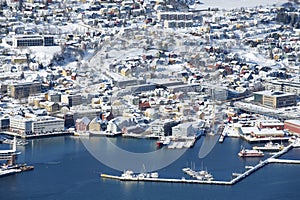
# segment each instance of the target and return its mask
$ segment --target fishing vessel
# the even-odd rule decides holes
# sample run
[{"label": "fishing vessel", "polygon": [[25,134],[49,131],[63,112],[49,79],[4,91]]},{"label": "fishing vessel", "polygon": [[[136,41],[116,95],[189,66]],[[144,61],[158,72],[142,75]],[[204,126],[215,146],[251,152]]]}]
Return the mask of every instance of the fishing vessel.
[{"label": "fishing vessel", "polygon": [[271,151],[279,151],[283,149],[284,147],[284,145],[278,143],[274,143],[270,141],[270,142],[267,143],[263,146],[262,147],[256,146],[253,147],[254,150]]},{"label": "fishing vessel", "polygon": [[253,150],[243,148],[238,154],[240,157],[263,157],[264,155],[262,151],[253,149]]}]

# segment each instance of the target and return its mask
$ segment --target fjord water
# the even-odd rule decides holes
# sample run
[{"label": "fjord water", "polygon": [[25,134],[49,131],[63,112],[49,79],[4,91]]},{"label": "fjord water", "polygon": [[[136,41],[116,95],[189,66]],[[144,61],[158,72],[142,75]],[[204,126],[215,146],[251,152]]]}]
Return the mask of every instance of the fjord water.
[{"label": "fjord water", "polygon": [[[70,199],[74,200],[81,199],[169,199],[253,199],[299,199],[300,192],[299,188],[300,184],[300,165],[286,164],[270,164],[261,169],[235,185],[231,186],[186,184],[144,182],[122,182],[115,180],[103,179],[98,176],[100,172],[117,175],[123,173],[105,166],[88,152],[80,139],[75,137],[57,137],[32,140],[26,147],[18,147],[18,150],[22,152],[18,160],[22,164],[24,162],[35,166],[35,170],[0,178],[0,199],[10,200],[11,199],[41,199],[45,200],[60,199]],[[185,176],[181,170],[184,167],[191,167],[200,170],[204,168],[213,174],[216,180],[230,180],[232,172],[241,172],[245,171],[245,165],[253,165],[259,162],[260,158],[244,159],[239,158],[237,155],[241,145],[250,147],[248,143],[236,138],[226,138],[223,144],[218,143],[206,157],[199,159],[198,153],[205,137],[202,137],[193,148],[188,150],[184,155],[175,162],[165,168],[158,171],[161,177],[170,178],[180,178]],[[147,152],[156,150],[155,141],[125,138],[112,138],[111,141],[126,150],[134,152]],[[282,157],[291,159],[300,157],[300,149],[294,149]],[[92,137],[88,140],[96,144],[102,137]]]}]

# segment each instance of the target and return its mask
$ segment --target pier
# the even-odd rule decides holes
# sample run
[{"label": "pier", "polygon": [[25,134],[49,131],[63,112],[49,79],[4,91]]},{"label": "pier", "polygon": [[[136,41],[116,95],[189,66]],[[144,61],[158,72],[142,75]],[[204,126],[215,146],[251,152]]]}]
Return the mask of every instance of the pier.
[{"label": "pier", "polygon": [[283,163],[296,164],[300,164],[300,160],[296,160],[278,159],[277,158],[288,152],[290,149],[294,148],[295,145],[297,141],[293,143],[292,143],[286,147],[269,158],[248,169],[248,170],[243,173],[239,174],[235,174],[238,175],[230,181],[223,181],[201,180],[187,179],[183,178],[179,179],[171,178],[172,179],[166,178],[156,178],[150,177],[128,176],[117,176],[105,174],[100,173],[102,174],[99,175],[103,178],[113,179],[123,181],[140,181],[157,182],[178,183],[200,184],[221,185],[233,185],[244,179],[253,173],[266,165],[270,163]]},{"label": "pier", "polygon": [[99,175],[103,178],[113,179],[123,181],[137,181],[158,182],[177,183],[181,183],[200,184],[205,184],[224,185],[231,185],[231,183],[227,181],[205,181],[189,179],[181,178],[182,179],[177,179],[159,178],[155,178],[137,177],[125,177],[110,175],[105,174],[101,174]]},{"label": "pier", "polygon": [[294,160],[284,159],[280,159],[270,158],[269,161],[269,163],[277,163],[292,164],[300,164],[300,160]]}]

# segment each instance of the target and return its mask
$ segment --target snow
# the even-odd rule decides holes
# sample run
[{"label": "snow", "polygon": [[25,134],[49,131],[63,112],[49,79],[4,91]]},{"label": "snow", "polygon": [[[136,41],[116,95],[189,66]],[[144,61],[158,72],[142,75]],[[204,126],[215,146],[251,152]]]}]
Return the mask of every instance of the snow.
[{"label": "snow", "polygon": [[262,55],[254,53],[255,52],[249,52],[247,53],[242,55],[242,57],[244,57],[248,63],[249,62],[255,63],[261,66],[272,66],[276,65],[276,62],[274,60],[270,60],[263,57]]},{"label": "snow", "polygon": [[37,60],[42,61],[40,62],[44,65],[48,65],[53,57],[53,55],[60,52],[61,50],[60,46],[37,46],[35,47],[29,47],[30,50]]},{"label": "snow", "polygon": [[199,4],[194,7],[198,9],[209,8],[214,8],[227,9],[231,9],[243,7],[256,7],[261,5],[264,6],[271,5],[275,5],[273,4],[279,5],[283,4],[287,2],[287,0],[225,0],[227,1],[221,0],[201,0],[200,2],[204,3],[203,4]]}]

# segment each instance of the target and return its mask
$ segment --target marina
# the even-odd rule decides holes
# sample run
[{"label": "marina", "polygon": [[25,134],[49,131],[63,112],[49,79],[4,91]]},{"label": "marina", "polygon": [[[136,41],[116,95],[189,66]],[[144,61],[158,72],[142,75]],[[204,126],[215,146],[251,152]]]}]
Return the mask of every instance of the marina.
[{"label": "marina", "polygon": [[27,166],[27,164],[16,164],[16,162],[17,158],[20,153],[21,152],[17,152],[17,139],[15,136],[11,144],[12,145],[12,149],[6,150],[0,150],[0,160],[3,160],[7,162],[5,164],[4,162],[0,168],[0,177],[3,176],[12,175],[16,173],[33,170],[35,168],[32,166]]},{"label": "marina", "polygon": [[[269,164],[256,173],[235,185],[216,185],[205,183],[181,183],[145,181],[121,181],[116,179],[100,178],[99,172],[114,175],[120,175],[124,172],[122,169],[118,171],[112,170],[93,158],[80,141],[79,137],[66,137],[43,138],[35,141],[25,146],[28,153],[24,153],[23,147],[19,148],[21,152],[19,160],[35,166],[35,171],[7,176],[0,178],[0,193],[11,199],[34,198],[34,193],[45,200],[58,199],[72,199],[77,200],[86,198],[86,194],[91,193],[91,199],[99,199],[99,195],[106,199],[111,199],[113,193],[115,199],[137,199],[140,192],[150,194],[144,198],[151,199],[157,199],[166,198],[170,195],[167,191],[172,190],[177,199],[192,198],[201,194],[205,199],[215,195],[217,199],[232,199],[232,192],[245,195],[252,199],[258,196],[248,189],[257,186],[257,192],[265,192],[266,195],[286,195],[291,193],[298,184],[300,180],[292,178],[299,175],[299,164]],[[228,182],[232,179],[232,172],[243,173],[247,165],[255,166],[258,163],[254,163],[249,159],[240,159],[236,154],[238,149],[243,141],[233,138],[227,138],[226,142],[221,145],[218,144],[214,150],[217,155],[209,154],[215,159],[211,161],[209,156],[204,160],[202,168],[202,161],[197,162],[188,158],[194,153],[198,153],[198,147],[204,137],[195,144],[195,147],[184,153],[182,162],[175,162],[173,165],[162,170],[152,170],[158,172],[160,178],[190,179],[181,171],[183,167],[188,167],[199,170],[207,168],[217,181],[221,180]],[[130,139],[130,143],[123,139],[124,142],[122,148],[128,149],[137,141],[146,144],[138,147],[145,152],[156,150],[155,141],[150,140]],[[297,159],[297,155],[300,149],[291,149],[288,153],[280,158],[289,159]],[[100,137],[92,137],[92,144],[103,139]],[[271,185],[270,182],[279,181],[283,183],[277,186]],[[297,185],[291,188],[291,183],[287,180],[294,180]],[[235,147],[221,155],[217,152],[222,152],[230,147]],[[225,160],[229,163],[218,167],[218,163],[223,162]],[[12,186],[18,187],[18,194],[14,193]],[[142,166],[135,170],[138,173],[143,171]],[[233,200],[240,199],[243,195],[237,195]],[[40,181],[41,177],[48,177],[43,180],[43,185]],[[130,187],[129,196],[124,197],[124,194],[128,192]],[[58,182],[58,177],[63,177],[65,178]],[[102,145],[101,152],[107,148]],[[61,148],[57,148],[64,145],[63,152]],[[67,193],[62,193],[61,190],[68,191]],[[150,169],[146,163],[146,170]],[[284,176],[280,175],[284,169]],[[167,149],[161,149],[164,151],[170,151]],[[86,162],[89,165],[81,165]],[[123,169],[131,169],[129,166]],[[31,184],[27,184],[29,180]],[[161,188],[162,192],[158,192]],[[295,200],[298,198],[290,198]],[[46,147],[41,149],[42,146]]]},{"label": "marina", "polygon": [[134,175],[132,171],[128,170],[120,176],[111,175],[103,173],[99,174],[101,178],[113,179],[123,181],[132,181],[159,182],[180,183],[197,184],[201,184],[224,185],[233,185],[239,182],[266,165],[270,163],[281,163],[300,164],[300,160],[294,160],[276,159],[286,153],[293,148],[296,143],[295,142],[285,147],[285,148],[280,151],[276,153],[269,158],[259,162],[256,166],[246,166],[246,171],[242,173],[232,173],[233,179],[229,181],[221,181],[213,180],[212,176],[206,171],[205,172],[210,175],[211,178],[203,179],[198,179],[197,176],[198,172],[194,171],[189,168],[183,168],[182,171],[196,179],[197,180],[184,178],[179,179],[171,178],[163,178],[144,176]]}]

